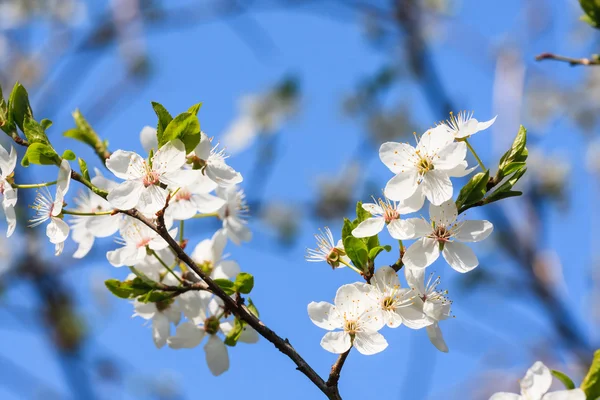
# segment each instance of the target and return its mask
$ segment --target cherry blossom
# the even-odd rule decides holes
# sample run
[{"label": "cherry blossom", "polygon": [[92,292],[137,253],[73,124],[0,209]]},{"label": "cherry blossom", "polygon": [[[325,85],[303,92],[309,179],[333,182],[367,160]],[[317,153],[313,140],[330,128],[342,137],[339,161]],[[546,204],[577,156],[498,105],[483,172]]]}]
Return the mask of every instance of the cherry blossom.
[{"label": "cherry blossom", "polygon": [[197,244],[191,255],[192,259],[198,264],[203,271],[213,279],[234,279],[240,271],[239,265],[234,260],[225,260],[223,254],[224,249],[227,242],[227,238],[223,230],[218,230],[210,239],[206,239]]},{"label": "cherry blossom", "polygon": [[307,249],[305,258],[309,262],[326,262],[334,268],[342,268],[351,262],[348,256],[346,255],[341,238],[337,243],[334,240],[331,230],[325,226],[324,231],[320,231],[320,233],[315,235],[317,243],[317,249]]},{"label": "cherry blossom", "polygon": [[5,148],[0,145],[0,192],[3,196],[2,202],[2,206],[8,226],[7,231],[7,237],[10,237],[13,233],[16,227],[16,216],[14,208],[17,202],[17,189],[13,188],[9,180],[13,175],[17,160],[17,153],[11,144],[11,148],[10,155]]},{"label": "cherry blossom", "polygon": [[338,354],[343,353],[353,346],[361,353],[365,355],[377,354],[387,348],[388,344],[384,337],[378,332],[385,324],[377,304],[370,298],[362,284],[349,284],[341,286],[338,290],[334,301],[335,305],[325,302],[311,302],[308,306],[308,314],[314,324],[329,331],[336,329],[342,329],[341,331],[327,332],[321,341],[321,346],[327,351]]},{"label": "cherry blossom", "polygon": [[217,188],[216,193],[221,199],[225,200],[225,204],[219,209],[218,214],[223,223],[223,229],[229,239],[233,242],[238,245],[242,242],[247,242],[251,240],[252,234],[247,226],[246,215],[248,208],[246,204],[244,191],[235,186],[231,186],[226,188],[222,187]]},{"label": "cherry blossom", "polygon": [[420,210],[424,200],[414,196],[407,202],[401,203],[391,201],[388,199],[383,200],[381,199],[373,203],[366,203],[362,204],[362,208],[374,216],[363,221],[352,231],[352,235],[358,238],[370,237],[376,235],[383,230],[386,225],[390,234],[394,239],[401,240],[408,239],[414,236],[414,229],[412,224],[404,220],[400,219],[401,214],[411,213]]},{"label": "cherry blossom", "polygon": [[198,213],[208,214],[216,212],[225,205],[225,200],[209,193],[217,188],[217,184],[199,171],[198,170],[194,181],[187,185],[179,187],[179,188],[171,199],[167,211],[170,216],[176,220],[186,220],[192,217]]},{"label": "cherry blossom", "polygon": [[62,218],[62,211],[64,198],[69,188],[71,177],[71,168],[67,160],[63,160],[60,165],[59,169],[59,173],[56,185],[56,191],[54,200],[46,187],[41,188],[36,197],[32,207],[36,212],[36,217],[30,220],[30,227],[38,226],[48,220],[50,221],[46,228],[46,234],[51,243],[55,244],[55,255],[60,255],[64,248],[64,243],[68,237],[69,233],[69,226]]},{"label": "cherry blossom", "polygon": [[138,301],[134,301],[134,312],[133,316],[138,316],[144,319],[152,321],[153,340],[157,348],[161,348],[166,344],[170,334],[170,324],[172,323],[176,325],[180,322],[181,316],[181,309],[177,301],[171,300],[153,303],[145,303]]},{"label": "cherry blossom", "polygon": [[476,133],[490,127],[495,121],[496,117],[493,118],[485,122],[479,122],[477,119],[473,118],[473,112],[470,113],[463,111],[455,115],[451,113],[450,119],[449,119],[441,124],[457,139],[462,139],[467,138]]},{"label": "cherry blossom", "polygon": [[503,392],[497,393],[491,396],[489,400],[585,400],[586,396],[583,390],[579,389],[555,391],[556,392],[548,392],[552,383],[552,375],[550,369],[540,361],[536,361],[528,370],[525,376],[520,382],[521,395]]},{"label": "cherry blossom", "polygon": [[229,187],[237,185],[243,181],[242,175],[227,164],[226,160],[228,157],[223,150],[218,150],[218,144],[212,147],[212,139],[207,136],[204,132],[201,132],[201,139],[194,151],[194,156],[191,157],[194,163],[199,165],[201,169],[209,178],[222,187]]},{"label": "cherry blossom", "polygon": [[406,143],[386,142],[380,148],[379,153],[381,161],[396,175],[387,183],[384,193],[387,198],[397,201],[403,201],[415,196],[420,199],[424,195],[432,204],[439,205],[453,197],[453,187],[449,177],[462,176],[467,173],[465,160],[467,149],[465,142],[455,142],[453,136],[445,127],[440,125],[425,132],[420,138],[416,148]]},{"label": "cherry blossom", "polygon": [[407,268],[424,268],[432,264],[439,256],[440,252],[451,267],[457,271],[463,273],[470,271],[478,266],[478,260],[474,252],[466,245],[460,242],[478,242],[483,240],[491,234],[494,226],[487,220],[470,220],[457,222],[457,211],[456,204],[450,200],[439,206],[430,205],[429,212],[431,224],[422,219],[415,218],[407,220],[414,225],[415,237],[420,238],[408,248],[402,259]]}]

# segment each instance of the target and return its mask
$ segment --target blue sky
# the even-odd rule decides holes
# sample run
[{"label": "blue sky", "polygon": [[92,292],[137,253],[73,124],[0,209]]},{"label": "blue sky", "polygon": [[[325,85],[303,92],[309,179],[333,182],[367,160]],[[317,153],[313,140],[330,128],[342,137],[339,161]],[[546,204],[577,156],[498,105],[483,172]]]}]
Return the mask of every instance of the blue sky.
[{"label": "blue sky", "polygon": [[[343,21],[312,12],[278,11],[253,15],[273,41],[276,50],[258,56],[231,26],[244,20],[216,21],[189,29],[150,34],[146,42],[154,76],[141,92],[119,99],[115,112],[94,126],[111,143],[110,148],[142,151],[138,138],[142,126],[156,124],[150,101],[159,101],[175,114],[202,100],[204,104],[199,116],[204,131],[217,137],[236,114],[236,100],[240,95],[264,90],[289,72],[301,78],[301,113],[282,129],[276,166],[266,185],[265,198],[298,204],[315,198],[317,176],[339,173],[362,136],[361,126],[342,115],[340,102],[360,77],[370,73],[387,59],[364,40],[359,17],[350,15]],[[441,392],[463,399],[455,390],[482,372],[494,368],[511,369],[520,377],[535,357],[527,348],[549,332],[548,322],[532,298],[502,295],[490,290],[461,288],[461,278],[440,260],[431,268],[443,276],[443,286],[449,289],[456,318],[441,324],[451,353],[442,355],[429,342],[425,332],[402,328],[382,331],[391,346],[384,352],[367,358],[353,351],[344,368],[339,388],[346,399],[382,398],[403,399],[439,398]],[[116,356],[129,381],[127,394],[106,387],[98,394],[118,398],[145,398],[135,377],[174,374],[184,398],[240,396],[251,399],[296,399],[319,398],[319,392],[267,341],[230,348],[231,370],[217,378],[209,374],[202,349],[186,350],[155,349],[149,327],[139,318],[131,319],[132,307],[125,301],[108,297],[109,312],[102,313],[91,291],[92,282],[127,275],[125,270],[112,268],[101,255],[71,267],[72,244],[58,260],[72,269],[64,277],[75,292],[93,338],[85,357]],[[315,245],[312,235],[323,224],[307,218],[302,224],[297,246],[279,247],[266,225],[250,222],[256,236],[255,242],[238,247],[230,243],[226,250],[257,281],[252,296],[266,324],[291,342],[297,350],[323,376],[336,358],[318,346],[324,331],[310,323],[305,306],[311,301],[332,300],[338,286],[358,280],[351,270],[332,271],[327,265],[304,262],[304,247]],[[461,109],[474,110],[481,121],[493,116],[492,98],[495,46],[517,40],[524,31],[521,1],[482,2],[465,0],[456,17],[443,24],[447,37],[434,45],[434,58],[446,88]],[[568,301],[581,324],[586,315],[591,239],[579,238],[598,219],[589,203],[596,191],[572,191],[570,210],[548,209],[547,248],[556,247],[567,271]],[[38,331],[0,330],[0,351],[53,387],[65,392],[62,374],[47,340]],[[97,94],[111,75],[123,68],[114,47],[94,67],[92,77],[62,109],[70,111]],[[579,159],[587,144],[579,134],[561,134],[576,129],[563,118],[537,140],[544,149],[559,149],[571,159]],[[576,19],[578,11],[570,8],[546,35],[521,47],[527,60],[543,50],[587,54],[584,46],[549,47]],[[431,114],[418,87],[404,83],[387,99],[409,101],[414,119],[423,130],[447,116]],[[557,64],[538,64],[528,61],[528,68],[545,68],[547,76],[560,82],[573,82],[585,73]],[[57,117],[50,133],[56,134],[55,148],[70,146],[90,162],[94,155],[60,138],[59,133],[73,126],[68,111]],[[508,265],[494,247],[481,244],[475,246],[484,269]],[[392,175],[374,156],[362,166],[370,178],[382,186]],[[256,157],[255,147],[229,160],[243,174],[252,170]],[[486,163],[494,163],[490,137],[484,133],[472,139]],[[212,224],[197,221],[186,230],[193,244],[209,235]],[[32,295],[22,286],[8,293],[14,303],[30,304]],[[589,173],[575,173],[570,182],[572,188],[589,188]],[[17,398],[0,387],[0,399]],[[338,236],[342,222],[328,224]],[[56,173],[43,171],[41,180]],[[475,210],[468,215],[473,218],[480,214]],[[516,129],[504,134],[514,136]],[[518,200],[509,200],[514,208]]]}]

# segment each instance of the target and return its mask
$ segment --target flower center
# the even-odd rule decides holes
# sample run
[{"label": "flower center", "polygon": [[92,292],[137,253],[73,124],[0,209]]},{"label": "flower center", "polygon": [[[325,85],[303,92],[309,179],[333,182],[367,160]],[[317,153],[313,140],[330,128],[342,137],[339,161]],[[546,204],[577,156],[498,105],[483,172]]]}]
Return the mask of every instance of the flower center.
[{"label": "flower center", "polygon": [[210,261],[205,261],[199,265],[201,269],[206,275],[210,275],[214,269],[214,266],[212,262]]},{"label": "flower center", "polygon": [[346,320],[344,326],[344,330],[351,335],[357,334],[356,333],[358,329],[358,325],[357,321],[350,321]]},{"label": "flower center", "polygon": [[430,156],[420,156],[420,158],[416,165],[418,170],[421,175],[423,175],[429,171],[434,169],[434,165]]},{"label": "flower center", "polygon": [[159,301],[155,303],[157,310],[161,312],[164,311],[169,308],[174,301],[174,299],[166,299],[168,300]]},{"label": "flower center", "polygon": [[155,171],[148,171],[144,177],[143,179],[143,183],[145,187],[149,187],[149,186],[158,184],[159,182],[159,173]]},{"label": "flower center", "polygon": [[175,199],[178,201],[188,201],[190,200],[192,195],[188,190],[184,189],[180,189],[177,193]]},{"label": "flower center", "polygon": [[442,225],[439,225],[435,227],[433,234],[434,237],[438,242],[443,243],[448,242],[451,237],[452,237],[452,233],[446,226]]},{"label": "flower center", "polygon": [[207,318],[204,323],[204,330],[209,334],[214,335],[218,333],[220,325],[219,323],[219,319],[214,316],[210,316],[212,317]]},{"label": "flower center", "polygon": [[385,298],[384,298],[382,302],[382,308],[386,311],[391,311],[395,310],[395,300],[393,297],[389,296]]},{"label": "flower center", "polygon": [[139,242],[138,240],[136,247],[139,248],[147,246],[151,240],[150,238],[141,238]]}]

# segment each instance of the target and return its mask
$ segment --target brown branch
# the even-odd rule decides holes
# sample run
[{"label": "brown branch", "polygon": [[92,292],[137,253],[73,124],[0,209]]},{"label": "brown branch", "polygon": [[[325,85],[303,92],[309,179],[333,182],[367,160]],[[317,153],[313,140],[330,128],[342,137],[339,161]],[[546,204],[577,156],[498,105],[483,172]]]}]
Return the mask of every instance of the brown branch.
[{"label": "brown branch", "polygon": [[352,348],[343,353],[339,355],[338,359],[333,365],[331,369],[329,377],[326,383],[327,386],[339,393],[338,387],[338,383],[340,376],[341,371],[348,356]]},{"label": "brown branch", "polygon": [[574,58],[558,55],[551,53],[546,52],[539,55],[535,57],[535,61],[551,60],[569,63],[570,66],[576,66],[581,65],[585,66],[596,65],[600,65],[600,57],[595,54],[590,58]]}]

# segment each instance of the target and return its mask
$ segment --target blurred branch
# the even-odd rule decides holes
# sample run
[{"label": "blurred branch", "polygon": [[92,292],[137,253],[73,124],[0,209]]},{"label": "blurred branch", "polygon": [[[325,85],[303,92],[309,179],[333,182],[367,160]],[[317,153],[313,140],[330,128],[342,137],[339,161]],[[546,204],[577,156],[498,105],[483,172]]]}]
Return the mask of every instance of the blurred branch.
[{"label": "blurred branch", "polygon": [[579,66],[577,65],[589,66],[600,65],[600,57],[595,54],[590,58],[574,58],[558,55],[551,53],[542,53],[535,57],[535,61],[551,60],[569,63],[570,66]]}]

